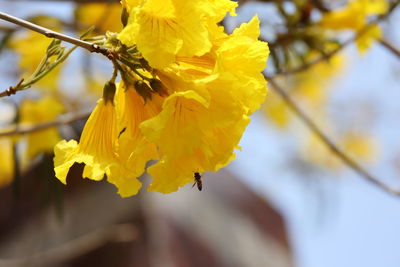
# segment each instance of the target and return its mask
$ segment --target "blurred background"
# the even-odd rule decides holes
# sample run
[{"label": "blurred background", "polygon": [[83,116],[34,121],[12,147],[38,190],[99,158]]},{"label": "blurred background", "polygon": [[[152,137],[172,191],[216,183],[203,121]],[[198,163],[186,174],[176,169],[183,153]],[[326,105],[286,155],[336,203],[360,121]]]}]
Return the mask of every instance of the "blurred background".
[{"label": "blurred background", "polygon": [[[0,266],[297,266],[301,267],[340,266],[375,266],[396,267],[400,265],[400,197],[389,193],[353,171],[325,146],[304,123],[304,119],[290,109],[271,84],[265,105],[256,113],[243,136],[236,159],[221,172],[203,174],[203,191],[187,186],[175,193],[167,195],[142,190],[137,196],[121,199],[112,184],[81,179],[82,166],[75,164],[68,177],[68,187],[55,180],[52,165],[52,147],[60,138],[77,139],[88,116],[112,71],[111,63],[99,56],[77,48],[66,61],[30,89],[0,100]],[[399,1],[325,1],[299,0],[295,1],[240,1],[236,17],[228,17],[222,22],[229,32],[258,13],[261,23],[261,39],[269,42],[271,52],[265,76],[274,80],[337,146],[382,182],[396,189],[400,189],[400,60]],[[118,32],[122,27],[120,21],[121,9],[118,1],[41,1],[0,1],[0,10],[72,36],[79,36],[92,25],[96,25],[95,33]],[[50,39],[0,20],[0,91],[4,90],[35,70],[50,43]],[[60,119],[56,127],[32,130],[34,126]],[[145,176],[140,179],[147,184],[151,178]],[[30,129],[23,134],[17,129]],[[380,28],[369,26],[378,23]]]}]

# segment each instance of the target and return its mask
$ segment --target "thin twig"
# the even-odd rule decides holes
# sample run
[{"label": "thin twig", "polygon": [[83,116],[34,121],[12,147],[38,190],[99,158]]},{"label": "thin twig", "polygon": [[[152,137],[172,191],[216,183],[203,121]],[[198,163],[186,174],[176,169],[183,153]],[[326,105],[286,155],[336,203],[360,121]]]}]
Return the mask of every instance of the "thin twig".
[{"label": "thin twig", "polygon": [[0,132],[0,137],[15,135],[20,134],[25,134],[38,131],[47,129],[53,127],[69,124],[73,122],[85,119],[89,117],[90,113],[91,112],[83,112],[81,113],[68,113],[63,115],[59,118],[56,120],[37,124],[29,126],[25,126],[19,125],[16,126],[11,130]]},{"label": "thin twig", "polygon": [[396,56],[399,58],[400,58],[400,50],[394,46],[386,40],[385,39],[381,39],[380,41],[379,39],[379,43],[391,52]]},{"label": "thin twig", "polygon": [[110,54],[110,50],[108,48],[79,39],[63,34],[54,31],[27,21],[13,16],[0,11],[0,18],[9,22],[37,32],[49,38],[53,38],[61,40],[75,45],[83,48],[91,52],[94,52],[102,54],[108,58]]},{"label": "thin twig", "polygon": [[79,237],[59,246],[33,255],[23,259],[0,259],[0,266],[8,267],[37,266],[43,267],[44,266],[53,266],[58,265],[69,260],[71,260],[95,250],[111,242],[131,242],[135,240],[137,236],[137,229],[131,224],[120,224],[96,230]]},{"label": "thin twig", "polygon": [[298,73],[307,70],[313,66],[321,62],[327,61],[340,52],[349,45],[356,41],[358,39],[370,29],[375,23],[371,23],[366,26],[356,34],[356,35],[340,44],[341,45],[337,48],[331,51],[326,53],[315,59],[305,63],[300,66],[293,68],[285,70],[281,70],[274,73],[270,75],[267,75],[267,78],[270,78],[282,75],[284,76]]},{"label": "thin twig", "polygon": [[2,92],[0,92],[0,98],[3,97],[8,96],[12,96],[10,95],[16,94],[17,90],[18,92],[17,88],[21,87],[21,86],[24,81],[23,77],[16,85],[12,86],[11,86]]},{"label": "thin twig", "polygon": [[365,170],[365,169],[349,156],[332,141],[316,124],[294,101],[286,91],[277,84],[273,78],[266,78],[272,86],[272,89],[281,96],[281,97],[288,106],[303,122],[322,142],[325,146],[331,150],[340,160],[366,180],[371,183],[377,186],[383,190],[393,195],[400,196],[400,190],[395,189],[385,184]]},{"label": "thin twig", "polygon": [[12,86],[1,92],[0,93],[0,98],[8,96],[15,94],[19,91],[25,90],[29,88],[35,83],[40,80],[60,64],[65,61],[68,57],[77,47],[78,46],[73,46],[66,52],[60,57],[57,59],[44,70],[42,70],[42,69],[47,62],[48,58],[47,55],[43,58],[39,65],[32,75],[25,81],[23,77],[16,85]]}]

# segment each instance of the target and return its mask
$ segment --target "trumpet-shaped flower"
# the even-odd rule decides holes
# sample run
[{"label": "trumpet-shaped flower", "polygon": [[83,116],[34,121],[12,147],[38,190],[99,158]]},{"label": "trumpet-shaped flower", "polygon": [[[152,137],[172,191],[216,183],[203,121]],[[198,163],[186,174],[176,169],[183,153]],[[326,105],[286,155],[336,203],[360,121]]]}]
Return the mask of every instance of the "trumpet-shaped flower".
[{"label": "trumpet-shaped flower", "polygon": [[66,185],[66,178],[70,167],[76,162],[85,164],[83,176],[96,181],[101,180],[105,174],[110,172],[110,166],[118,161],[116,152],[117,126],[116,113],[114,105],[110,101],[106,101],[100,99],[85,126],[82,133],[79,144],[74,139],[67,142],[63,140],[58,143],[55,148],[55,156],[54,160],[56,177]]},{"label": "trumpet-shaped flower", "polygon": [[177,0],[145,0],[147,1],[135,2],[133,6],[129,5],[130,13],[128,24],[120,34],[119,38],[124,44],[129,46],[136,45],[143,56],[149,63],[152,67],[159,68],[164,67],[175,61],[175,56],[200,56],[208,52],[212,45],[210,39],[210,35],[207,27],[212,17],[214,24],[220,20],[225,16],[226,12],[232,10],[236,4],[230,1],[222,0],[216,0],[212,1],[208,0],[195,1]]},{"label": "trumpet-shaped flower", "polygon": [[160,99],[145,102],[143,98],[137,93],[133,87],[125,88],[125,84],[121,82],[116,94],[117,102],[116,106],[119,120],[119,135],[117,152],[119,156],[119,160],[118,164],[114,164],[111,169],[111,173],[108,176],[108,181],[114,184],[118,187],[121,196],[129,196],[137,193],[141,186],[141,182],[137,181],[137,177],[141,176],[145,170],[145,166],[148,161],[158,159],[158,153],[156,145],[148,141],[144,136],[139,129],[140,123],[154,116],[160,111],[161,107]]}]

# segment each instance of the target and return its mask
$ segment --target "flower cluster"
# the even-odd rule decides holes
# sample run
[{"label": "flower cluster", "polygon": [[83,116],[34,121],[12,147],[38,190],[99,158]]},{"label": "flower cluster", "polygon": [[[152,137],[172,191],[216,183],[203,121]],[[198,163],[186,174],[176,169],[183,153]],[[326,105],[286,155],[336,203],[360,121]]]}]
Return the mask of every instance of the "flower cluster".
[{"label": "flower cluster", "polygon": [[249,22],[243,24],[231,34],[225,33],[224,28],[218,24],[229,11],[233,15],[237,3],[227,0],[203,0],[197,1],[175,0],[122,0],[123,12],[129,15],[125,28],[118,34],[117,39],[124,51],[133,51],[137,61],[125,61],[129,66],[120,66],[122,80],[117,87],[112,83],[107,83],[103,95],[84,127],[79,143],[74,140],[60,142],[55,146],[55,175],[64,184],[70,167],[76,162],[85,164],[83,177],[99,181],[106,175],[109,182],[117,186],[120,195],[124,197],[136,194],[142,185],[137,178],[144,173],[149,162],[158,161],[146,169],[153,179],[148,190],[166,193],[176,191],[179,187],[194,181],[194,174],[217,170],[227,165],[235,156],[234,152],[249,121],[249,117],[263,102],[267,91],[266,82],[261,72],[265,68],[269,51],[266,43],[258,40],[259,32],[259,21],[256,16]]},{"label": "flower cluster", "polygon": [[388,10],[389,6],[387,1],[383,0],[352,0],[345,7],[329,12],[325,13],[321,21],[321,26],[328,29],[339,30],[354,30],[360,34],[356,41],[357,46],[360,52],[364,52],[372,45],[373,41],[382,38],[382,31],[379,25],[374,24],[367,28],[368,17],[385,14]]}]

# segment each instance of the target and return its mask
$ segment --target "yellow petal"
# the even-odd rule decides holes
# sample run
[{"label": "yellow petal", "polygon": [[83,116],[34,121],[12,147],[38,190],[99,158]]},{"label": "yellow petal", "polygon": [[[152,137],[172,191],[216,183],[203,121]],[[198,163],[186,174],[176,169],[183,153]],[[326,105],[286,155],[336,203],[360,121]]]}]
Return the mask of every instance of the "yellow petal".
[{"label": "yellow petal", "polygon": [[194,91],[187,91],[185,92],[178,92],[173,94],[166,99],[163,105],[163,109],[160,114],[151,119],[143,122],[140,127],[145,136],[151,141],[155,143],[159,146],[161,152],[176,157],[180,157],[184,154],[192,150],[194,146],[199,145],[202,127],[205,126],[204,120],[201,115],[204,113],[209,104],[208,102]]},{"label": "yellow petal", "polygon": [[342,8],[329,12],[324,13],[324,15],[321,21],[321,25],[326,28],[337,30],[349,29],[358,30],[364,26],[366,22],[366,17],[367,15],[365,11],[365,6],[359,1],[350,1],[348,5]]},{"label": "yellow petal", "polygon": [[291,114],[286,103],[273,91],[269,93],[264,106],[263,105],[263,110],[266,116],[279,127],[284,128],[287,126],[291,117]]},{"label": "yellow petal", "polygon": [[230,88],[231,94],[247,108],[249,115],[259,108],[264,101],[267,92],[266,81],[261,73],[266,66],[266,61],[269,55],[269,51],[267,43],[259,41],[253,36],[256,36],[256,29],[258,26],[258,19],[254,18],[251,22],[240,27],[238,31],[223,42],[221,46],[217,50],[217,61],[215,71],[221,76],[215,82],[219,88]]},{"label": "yellow petal", "polygon": [[127,9],[128,12],[131,12],[132,9],[137,7],[138,6],[139,6],[142,1],[143,0],[121,0],[122,7]]},{"label": "yellow petal", "polygon": [[203,11],[206,17],[210,19],[215,23],[220,22],[226,15],[228,11],[232,17],[236,15],[235,10],[235,9],[238,5],[236,2],[228,0],[208,0],[206,1],[199,1],[198,5]]},{"label": "yellow petal", "polygon": [[196,147],[193,151],[179,158],[168,155],[157,163],[148,168],[148,173],[152,176],[153,180],[148,190],[163,193],[168,193],[176,191],[182,186],[188,183],[192,183],[194,180],[193,176],[195,172],[202,173],[206,171],[216,171],[225,166],[235,158],[234,150],[237,146],[243,132],[249,121],[248,116],[244,116],[238,122],[227,127],[221,128],[217,127],[207,132],[202,135],[202,142],[200,146]]},{"label": "yellow petal", "polygon": [[167,194],[173,192],[177,191],[180,187],[186,184],[194,181],[194,172],[197,171],[195,166],[189,164],[194,161],[192,161],[184,158],[180,160],[174,160],[170,161],[162,160],[146,169],[153,179],[153,180],[148,189],[148,191],[154,191]]},{"label": "yellow petal", "polygon": [[0,141],[0,187],[6,186],[6,185],[10,184],[14,176],[14,170],[13,153],[14,155],[13,148],[13,144],[11,140],[6,138],[1,138]]},{"label": "yellow petal", "polygon": [[356,39],[356,43],[357,47],[361,54],[365,53],[372,45],[374,41],[379,40],[382,36],[382,31],[379,25],[375,25],[373,26],[372,26],[366,31],[362,34]]},{"label": "yellow petal", "polygon": [[260,34],[260,27],[259,29],[260,22],[258,16],[256,15],[247,23],[242,23],[239,28],[236,28],[233,33],[233,36],[246,36],[254,40],[257,40]]},{"label": "yellow petal", "polygon": [[79,5],[75,11],[76,20],[82,25],[87,28],[94,26],[98,29],[104,32],[109,31],[116,32],[122,30],[121,17],[121,7],[119,3],[90,3]]},{"label": "yellow petal", "polygon": [[74,162],[86,164],[84,171],[83,176],[93,180],[101,180],[111,165],[118,161],[116,153],[117,127],[115,106],[111,103],[100,99],[97,105],[87,121],[82,133],[78,146],[74,140],[68,142],[62,141],[55,147],[55,170],[57,178],[64,183],[69,169]]},{"label": "yellow petal", "polygon": [[388,1],[384,0],[362,0],[363,3],[366,9],[366,13],[369,15],[374,15],[383,14],[387,12],[389,7],[389,5]]},{"label": "yellow petal", "polygon": [[162,68],[175,61],[175,55],[186,56],[202,55],[209,51],[211,44],[205,22],[202,19],[202,14],[201,9],[197,7],[195,2],[191,1],[175,0],[148,0],[141,6],[131,10],[128,26],[120,33],[119,38],[123,43],[129,46],[136,44],[139,50],[152,67],[158,68]]},{"label": "yellow petal", "polygon": [[128,197],[137,194],[137,193],[140,189],[142,185],[140,181],[138,181],[137,176],[133,174],[132,173],[132,172],[120,165],[111,165],[109,170],[107,173],[107,180],[118,188],[118,193],[122,197]]},{"label": "yellow petal", "polygon": [[134,177],[139,177],[144,171],[145,165],[149,160],[158,159],[158,154],[156,145],[151,143],[147,140],[139,129],[139,125],[144,121],[154,116],[160,112],[161,108],[161,101],[155,96],[150,100],[145,102],[143,98],[131,87],[126,90],[125,89],[122,82],[117,92],[118,98],[117,107],[119,110],[119,103],[121,103],[121,109],[120,128],[122,132],[119,137],[119,143],[118,152],[121,161]]},{"label": "yellow petal", "polygon": [[66,178],[70,168],[75,162],[75,156],[78,148],[78,144],[75,140],[71,140],[68,142],[64,140],[61,140],[54,148],[54,155],[55,153],[54,162],[54,169],[56,177],[63,183],[66,184]]}]

